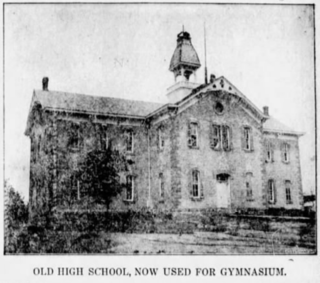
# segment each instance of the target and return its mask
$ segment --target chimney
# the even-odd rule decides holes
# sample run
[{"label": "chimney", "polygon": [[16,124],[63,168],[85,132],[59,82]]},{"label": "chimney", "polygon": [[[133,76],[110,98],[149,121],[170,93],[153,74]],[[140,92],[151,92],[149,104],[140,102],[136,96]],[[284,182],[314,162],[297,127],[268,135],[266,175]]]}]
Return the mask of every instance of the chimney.
[{"label": "chimney", "polygon": [[215,79],[216,78],[214,74],[211,74],[210,77],[210,83],[213,83]]},{"label": "chimney", "polygon": [[269,116],[269,107],[268,106],[264,106],[263,109],[263,111],[264,115]]},{"label": "chimney", "polygon": [[48,91],[48,87],[49,79],[48,77],[44,77],[42,80],[42,83],[43,91]]}]

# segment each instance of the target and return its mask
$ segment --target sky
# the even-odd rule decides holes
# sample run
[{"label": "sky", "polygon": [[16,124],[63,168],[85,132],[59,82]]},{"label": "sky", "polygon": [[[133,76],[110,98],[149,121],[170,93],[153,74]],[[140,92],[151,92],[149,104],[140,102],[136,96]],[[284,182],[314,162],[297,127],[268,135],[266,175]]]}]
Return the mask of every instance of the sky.
[{"label": "sky", "polygon": [[198,83],[204,82],[204,22],[206,27],[207,63],[209,73],[225,77],[253,102],[258,107],[269,106],[269,114],[294,130],[306,133],[300,140],[300,151],[303,185],[304,192],[308,193],[315,190],[315,115],[314,46],[313,11],[311,6],[303,5],[259,5],[175,4],[25,4],[7,4],[4,11],[5,21],[5,56],[4,96],[5,110],[5,177],[28,201],[30,150],[30,142],[28,137],[24,135],[33,89],[41,89],[42,77],[49,76],[49,89],[52,90],[166,103],[166,89],[175,83],[173,75],[168,69],[171,57],[176,46],[176,36],[183,28],[191,34],[192,42],[199,56],[202,66],[197,73]]}]

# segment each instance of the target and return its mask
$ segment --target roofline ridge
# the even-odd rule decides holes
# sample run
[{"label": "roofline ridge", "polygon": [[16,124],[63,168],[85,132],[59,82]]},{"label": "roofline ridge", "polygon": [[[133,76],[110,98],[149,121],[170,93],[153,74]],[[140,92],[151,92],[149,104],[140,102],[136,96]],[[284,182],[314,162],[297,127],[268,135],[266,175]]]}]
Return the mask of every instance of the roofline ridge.
[{"label": "roofline ridge", "polygon": [[50,93],[50,92],[54,93],[58,93],[74,95],[79,95],[89,97],[104,98],[119,99],[117,100],[130,101],[146,103],[151,103],[163,105],[165,104],[158,102],[145,101],[141,100],[128,99],[115,97],[107,96],[95,95],[79,93],[66,92],[62,91],[50,90],[46,91],[42,90],[34,90],[34,94],[36,92],[46,92]]}]

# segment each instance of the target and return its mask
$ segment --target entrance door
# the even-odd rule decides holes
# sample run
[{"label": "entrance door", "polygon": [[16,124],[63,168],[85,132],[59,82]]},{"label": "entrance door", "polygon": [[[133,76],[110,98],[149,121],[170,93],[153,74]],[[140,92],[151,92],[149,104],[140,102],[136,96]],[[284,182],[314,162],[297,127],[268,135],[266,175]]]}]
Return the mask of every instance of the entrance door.
[{"label": "entrance door", "polygon": [[220,174],[218,175],[217,176],[216,188],[217,196],[217,207],[220,208],[228,208],[228,207],[230,203],[230,179],[228,174]]}]

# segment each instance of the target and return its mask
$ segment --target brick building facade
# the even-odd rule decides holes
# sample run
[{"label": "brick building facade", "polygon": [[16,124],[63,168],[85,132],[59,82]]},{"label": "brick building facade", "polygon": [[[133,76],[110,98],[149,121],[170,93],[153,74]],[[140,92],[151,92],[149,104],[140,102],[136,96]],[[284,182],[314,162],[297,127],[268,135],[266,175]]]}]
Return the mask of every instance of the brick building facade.
[{"label": "brick building facade", "polygon": [[128,184],[127,191],[113,201],[113,207],[118,209],[150,207],[162,210],[175,209],[228,209],[251,208],[266,209],[272,207],[292,209],[302,209],[303,201],[298,138],[301,134],[288,128],[269,115],[267,106],[262,111],[258,108],[224,77],[215,78],[212,74],[209,82],[200,85],[190,81],[200,66],[200,62],[191,42],[190,34],[181,31],[177,39],[177,46],[170,64],[170,69],[174,74],[175,84],[167,90],[169,104],[163,104],[49,91],[45,79],[43,90],[34,92],[30,108],[26,132],[31,141],[30,184],[30,208],[42,201],[48,201],[63,188],[74,191],[74,197],[80,200],[85,193],[81,188],[81,179],[70,180],[71,173],[76,167],[80,156],[93,149],[110,147],[118,149],[131,161],[126,172],[119,172],[120,181]]}]

